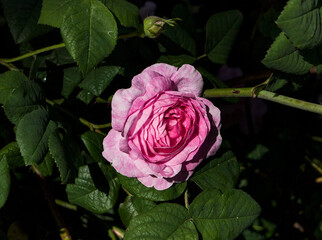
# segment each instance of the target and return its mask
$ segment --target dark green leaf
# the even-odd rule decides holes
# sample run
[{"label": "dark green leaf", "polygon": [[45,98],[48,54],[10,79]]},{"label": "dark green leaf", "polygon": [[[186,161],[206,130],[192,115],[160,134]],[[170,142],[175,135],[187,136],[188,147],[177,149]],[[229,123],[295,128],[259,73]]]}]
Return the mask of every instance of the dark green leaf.
[{"label": "dark green leaf", "polygon": [[212,160],[205,166],[195,173],[195,175],[190,179],[195,183],[204,190],[211,188],[216,188],[222,191],[232,189],[235,185],[237,181],[239,174],[239,165],[235,156],[231,151],[224,153],[220,158],[216,158]]},{"label": "dark green leaf", "polygon": [[76,86],[80,83],[81,79],[81,74],[78,68],[76,67],[72,67],[70,68],[64,69],[63,86],[61,94],[66,98],[70,97],[69,96],[73,91]]},{"label": "dark green leaf", "polygon": [[206,25],[206,39],[205,50],[209,58],[212,62],[222,64],[226,63],[228,56],[240,27],[243,20],[242,14],[237,10],[231,10],[224,12],[218,13],[211,16]]},{"label": "dark green leaf", "polygon": [[183,206],[176,204],[166,203],[162,203],[149,211],[145,213],[141,214],[136,217],[131,221],[127,232],[125,233],[124,240],[144,239],[147,240],[175,240],[179,239],[190,240],[198,240],[198,234],[194,225],[189,219],[188,211]]},{"label": "dark green leaf", "polygon": [[117,66],[102,66],[104,67],[97,68],[93,70],[88,74],[86,75],[84,79],[80,84],[79,86],[84,89],[88,91],[92,94],[96,96],[100,96],[100,95],[106,88],[117,74],[121,73],[122,69],[121,67]]},{"label": "dark green leaf", "polygon": [[278,13],[274,8],[270,8],[267,12],[265,12],[260,20],[259,26],[259,30],[263,36],[268,37],[272,38],[270,39],[275,39],[279,34],[281,32],[279,28],[277,26],[275,22],[279,15],[279,11]]},{"label": "dark green leaf", "polygon": [[17,124],[22,117],[26,114],[34,110],[41,108],[40,104],[44,104],[44,97],[43,92],[39,85],[32,81],[27,80],[18,86],[13,90],[12,94],[8,97],[6,102],[4,106],[5,113],[7,117],[12,123]]},{"label": "dark green leaf", "polygon": [[102,155],[103,149],[103,145],[102,145],[104,137],[104,136],[98,133],[91,131],[89,131],[83,134],[82,134],[81,138],[86,147],[90,154],[93,159],[97,162],[106,162]]},{"label": "dark green leaf", "polygon": [[138,7],[127,1],[123,0],[100,0],[113,12],[120,22],[122,26],[129,27],[139,28],[139,11]]},{"label": "dark green leaf", "polygon": [[247,194],[240,190],[235,190],[235,189],[222,193],[218,190],[214,189],[208,189],[199,194],[190,205],[189,211],[193,221],[204,239],[222,240],[223,239],[227,240],[234,239],[256,219],[260,213],[261,210],[259,205]]},{"label": "dark green leaf", "polygon": [[138,215],[148,211],[157,205],[152,201],[144,199],[137,197],[127,197],[125,201],[126,202],[121,203],[118,210],[119,215],[124,225],[127,227],[132,219]]},{"label": "dark green leaf", "polygon": [[53,174],[54,170],[55,163],[54,160],[49,153],[47,153],[44,159],[41,163],[38,164],[34,163],[35,168],[44,176],[51,176]]},{"label": "dark green leaf", "polygon": [[177,67],[181,67],[184,64],[193,64],[197,59],[194,57],[188,55],[184,55],[184,54],[182,55],[165,55],[161,56],[158,60],[158,62],[162,63],[166,63]]},{"label": "dark green leaf", "polygon": [[261,144],[257,144],[255,148],[247,155],[247,158],[254,160],[260,160],[265,154],[269,152],[269,149],[265,146]]},{"label": "dark green leaf", "polygon": [[184,191],[186,187],[186,182],[175,184],[171,187],[165,190],[160,191],[153,188],[153,187],[149,188],[145,186],[141,183],[135,178],[129,178],[120,174],[117,174],[120,181],[124,188],[128,191],[135,196],[154,201],[166,201],[174,199],[180,196]]},{"label": "dark green leaf", "polygon": [[187,31],[182,28],[178,25],[174,25],[176,26],[166,26],[164,31],[163,34],[167,36],[170,40],[182,48],[182,49],[186,50],[194,56],[196,55],[196,44],[194,40]]},{"label": "dark green leaf", "polygon": [[67,136],[61,137],[60,136],[57,130],[49,136],[49,143],[48,141],[49,149],[50,153],[54,160],[58,168],[60,173],[60,177],[63,184],[69,183],[73,181],[77,174],[77,171],[76,166],[78,161],[79,163],[79,156],[77,153],[75,154],[67,139]]},{"label": "dark green leaf", "polygon": [[24,166],[24,162],[20,152],[19,146],[18,146],[17,142],[12,142],[8,144],[0,150],[0,160],[2,156],[3,157],[6,157],[7,162],[10,168],[13,169]]},{"label": "dark green leaf", "polygon": [[319,0],[289,0],[287,4],[279,17],[276,22],[277,24],[285,33],[290,39],[293,44],[297,47],[301,49],[308,48],[312,48],[322,43],[322,2]]},{"label": "dark green leaf", "polygon": [[60,27],[62,23],[64,15],[65,14],[68,7],[72,2],[77,0],[43,0],[42,8],[40,17],[38,21],[39,24],[46,24],[55,27]]},{"label": "dark green leaf", "polygon": [[85,165],[80,167],[78,171],[78,176],[75,180],[75,184],[67,184],[66,193],[67,191],[68,198],[71,203],[76,204],[92,212],[101,214],[106,212],[114,206],[116,202],[118,197],[119,187],[120,186],[114,170],[111,166],[104,164],[93,164],[89,165]]},{"label": "dark green leaf", "polygon": [[78,99],[82,101],[86,104],[89,104],[95,97],[95,95],[94,95],[88,91],[87,90],[84,90],[80,91],[76,97]]},{"label": "dark green leaf", "polygon": [[88,73],[96,65],[113,51],[116,44],[118,34],[117,31],[117,25],[113,16],[107,8],[100,2],[96,0],[81,0],[75,2],[69,6],[68,10],[67,10],[62,22],[61,31],[62,36],[67,48],[71,55],[76,61],[84,74]]},{"label": "dark green leaf", "polygon": [[304,60],[303,56],[299,52],[291,43],[286,37],[283,32],[275,39],[275,40],[268,51],[265,57],[262,61],[265,66],[269,68],[277,70],[288,73],[297,74],[299,75],[307,73],[311,69],[312,65]]},{"label": "dark green leaf", "polygon": [[8,98],[16,88],[20,86],[23,82],[28,80],[26,76],[22,73],[17,71],[8,71],[0,75],[0,104],[4,104]]},{"label": "dark green leaf", "polygon": [[44,158],[47,152],[48,148],[48,139],[50,135],[54,132],[57,127],[55,123],[49,119],[47,111],[43,109],[39,109],[31,112],[27,114],[22,118],[17,126],[16,135],[16,139],[23,157],[26,165],[30,165],[34,163],[40,163]]},{"label": "dark green leaf", "polygon": [[11,181],[10,174],[10,170],[7,162],[6,157],[0,157],[0,197],[0,208],[3,207],[8,197],[10,190]]},{"label": "dark green leaf", "polygon": [[50,29],[46,26],[38,25],[37,22],[40,15],[41,3],[43,2],[40,0],[2,0],[4,12],[12,35],[14,39],[17,44],[22,42],[27,41],[46,32]]}]

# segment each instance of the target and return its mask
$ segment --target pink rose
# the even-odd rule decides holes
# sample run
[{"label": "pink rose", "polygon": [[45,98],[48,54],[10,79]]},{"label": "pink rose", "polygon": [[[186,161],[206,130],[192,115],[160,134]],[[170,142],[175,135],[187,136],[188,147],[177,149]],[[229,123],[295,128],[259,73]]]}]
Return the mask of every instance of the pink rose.
[{"label": "pink rose", "polygon": [[220,133],[220,111],[209,100],[199,97],[202,93],[203,83],[201,74],[191,65],[184,65],[179,69],[170,65],[161,63],[150,66],[132,79],[132,86],[127,89],[121,89],[116,92],[112,101],[112,128],[103,142],[104,149],[103,155],[119,173],[128,177],[134,177],[147,187],[153,187],[158,190],[168,189],[173,183],[185,181],[192,175],[193,171],[203,159],[215,154],[220,146],[222,139]]}]

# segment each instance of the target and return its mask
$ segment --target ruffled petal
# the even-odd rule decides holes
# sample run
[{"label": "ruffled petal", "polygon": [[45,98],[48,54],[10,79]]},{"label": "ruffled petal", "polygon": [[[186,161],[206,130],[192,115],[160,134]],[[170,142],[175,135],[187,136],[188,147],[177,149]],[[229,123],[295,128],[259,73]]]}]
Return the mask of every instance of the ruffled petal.
[{"label": "ruffled petal", "polygon": [[142,177],[147,176],[139,170],[134,164],[134,160],[130,158],[130,155],[120,150],[120,146],[119,145],[123,137],[122,137],[120,132],[116,131],[113,129],[111,129],[106,137],[104,138],[103,143],[104,150],[102,154],[105,159],[110,162],[117,172],[128,177]]},{"label": "ruffled petal", "polygon": [[163,178],[158,178],[150,176],[146,176],[148,177],[142,177],[137,179],[141,182],[141,183],[147,187],[153,187],[157,190],[163,190],[167,189],[172,186],[174,182],[171,182]]},{"label": "ruffled petal", "polygon": [[174,73],[171,79],[176,85],[179,92],[186,93],[191,93],[195,95],[196,96],[200,96],[202,92],[203,86],[203,80],[201,75],[192,65],[184,64],[186,65],[182,65],[176,73]]}]

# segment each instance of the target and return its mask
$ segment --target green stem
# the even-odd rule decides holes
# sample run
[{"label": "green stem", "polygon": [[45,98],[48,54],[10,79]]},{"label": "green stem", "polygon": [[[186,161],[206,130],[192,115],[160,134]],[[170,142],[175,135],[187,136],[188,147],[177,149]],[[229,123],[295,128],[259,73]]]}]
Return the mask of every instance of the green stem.
[{"label": "green stem", "polygon": [[188,210],[189,208],[189,198],[188,200],[189,196],[188,189],[186,189],[184,193],[184,200],[185,206]]},{"label": "green stem", "polygon": [[21,60],[32,56],[35,55],[52,50],[60,48],[65,47],[65,43],[59,43],[61,44],[57,44],[53,45],[43,48],[30,52],[14,58],[6,59],[2,59],[3,62],[8,63],[9,63]]},{"label": "green stem", "polygon": [[256,92],[257,88],[253,87],[251,88],[233,88],[213,89],[209,89],[205,90],[203,96],[207,98],[224,97],[250,97],[263,99],[271,101],[295,108],[320,114],[322,114],[322,105],[316,104],[289,97],[278,94],[264,90]]},{"label": "green stem", "polygon": [[[59,43],[61,44],[57,44],[42,48],[22,55],[14,58],[6,59],[1,59],[0,57],[0,64],[1,64],[7,67],[11,70],[12,66],[7,63],[15,62],[38,54],[56,49],[65,47],[66,46],[65,43]],[[131,33],[118,36],[118,39],[121,39],[135,37],[140,37],[143,35],[139,32],[133,32]]]}]

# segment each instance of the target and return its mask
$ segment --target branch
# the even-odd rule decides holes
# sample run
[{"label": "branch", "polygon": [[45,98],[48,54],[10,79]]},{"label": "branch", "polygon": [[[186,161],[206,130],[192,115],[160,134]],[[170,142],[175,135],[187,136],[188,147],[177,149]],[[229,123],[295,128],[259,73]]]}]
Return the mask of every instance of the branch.
[{"label": "branch", "polygon": [[206,98],[229,97],[247,97],[258,98],[267,100],[282,104],[288,106],[315,113],[322,114],[322,105],[304,101],[275,93],[265,90],[261,90],[257,91],[257,87],[253,87],[249,88],[233,88],[213,89],[209,89],[205,90],[203,96]]}]

